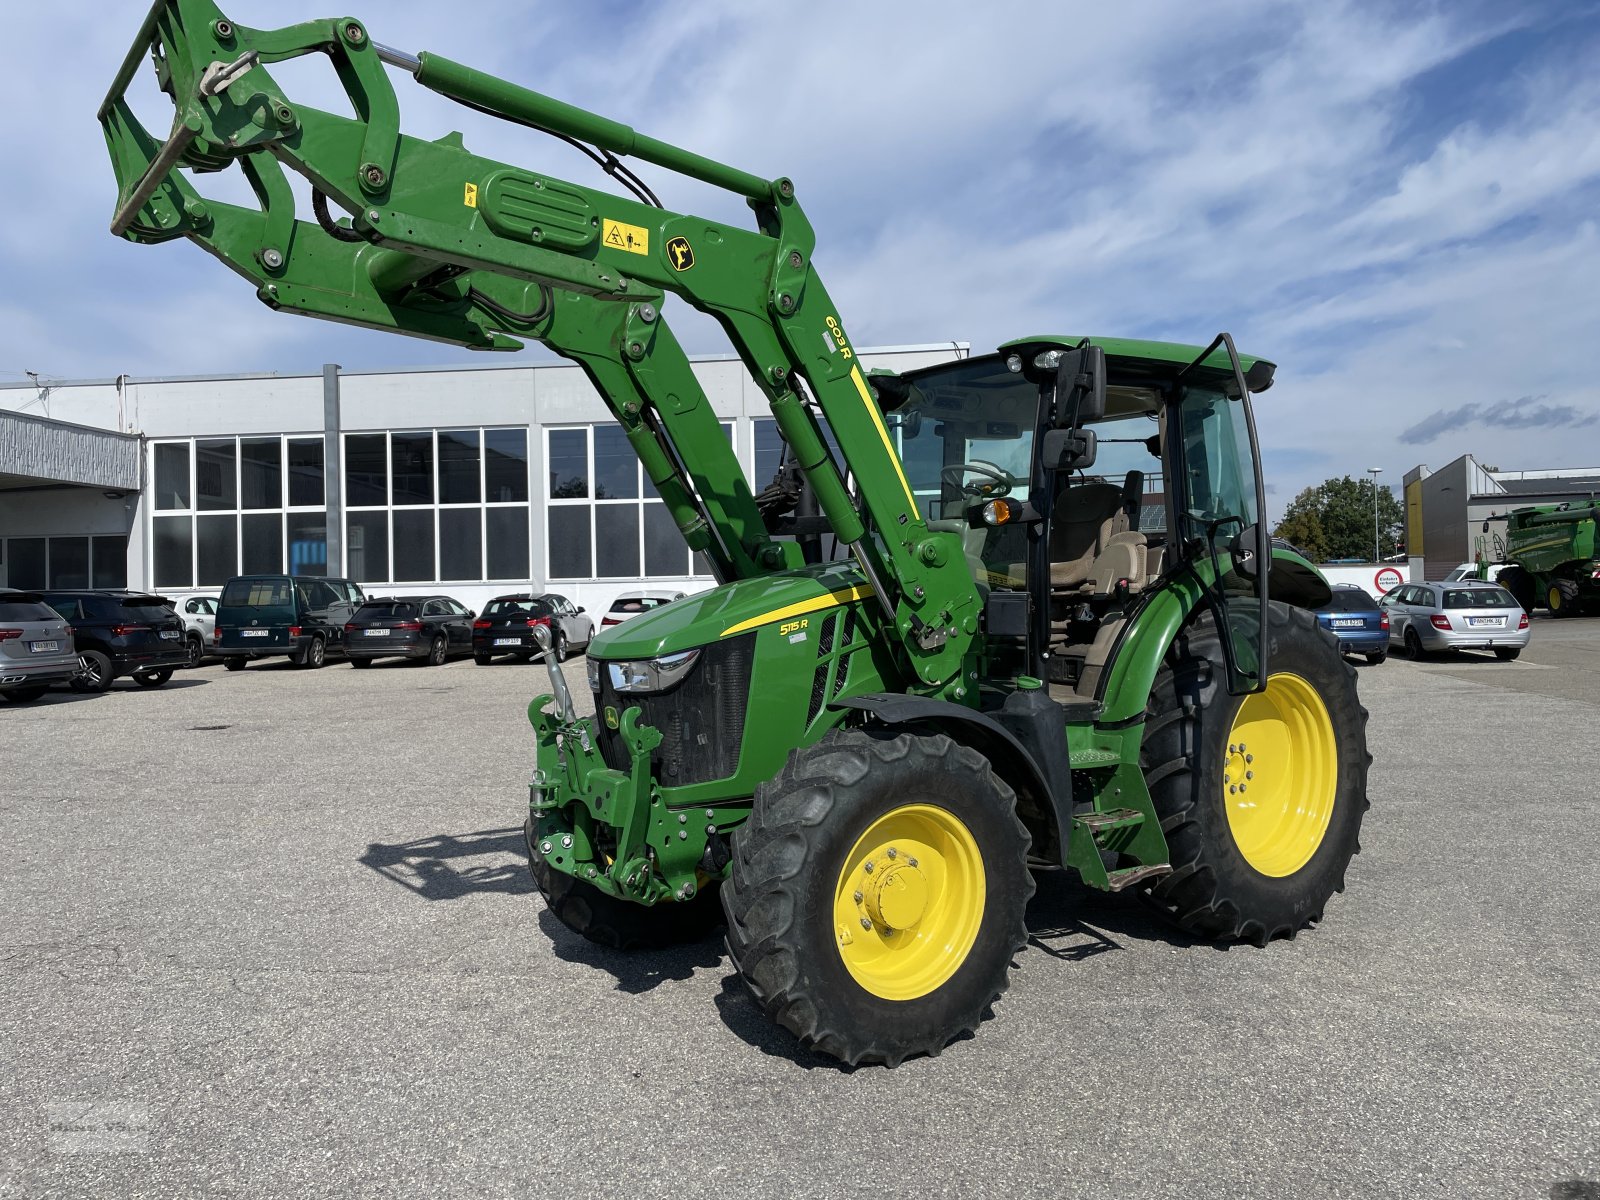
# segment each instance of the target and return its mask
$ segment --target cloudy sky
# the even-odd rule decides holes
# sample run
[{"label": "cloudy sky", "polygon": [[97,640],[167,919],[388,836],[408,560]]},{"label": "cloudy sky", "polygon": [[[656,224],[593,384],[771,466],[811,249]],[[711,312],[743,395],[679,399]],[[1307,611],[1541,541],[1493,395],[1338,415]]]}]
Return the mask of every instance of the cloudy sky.
[{"label": "cloudy sky", "polygon": [[[1389,484],[1418,461],[1438,467],[1465,451],[1502,468],[1600,466],[1600,231],[1600,3],[1257,3],[1244,0],[1089,3],[759,3],[697,0],[666,4],[388,0],[350,7],[383,43],[458,58],[763,175],[790,174],[820,236],[816,260],[859,346],[968,340],[979,352],[1026,332],[1086,332],[1203,342],[1226,327],[1244,349],[1279,362],[1278,382],[1258,410],[1276,504],[1321,478],[1382,466]],[[94,112],[144,10],[143,0],[14,6],[0,58],[4,221],[0,231],[0,379],[49,378],[407,365],[472,359],[466,352],[268,312],[244,284],[189,244],[139,248],[105,232],[115,194]],[[406,130],[429,138],[460,128],[475,151],[596,184],[604,180],[571,150],[450,105],[397,76]],[[640,164],[667,206],[741,220],[742,204]],[[315,0],[236,0],[222,7],[240,24],[269,27],[327,15]],[[331,97],[325,59],[277,78],[305,104]],[[668,311],[690,352],[726,352],[715,328],[679,307]],[[151,105],[146,120],[164,133],[167,114]]]}]

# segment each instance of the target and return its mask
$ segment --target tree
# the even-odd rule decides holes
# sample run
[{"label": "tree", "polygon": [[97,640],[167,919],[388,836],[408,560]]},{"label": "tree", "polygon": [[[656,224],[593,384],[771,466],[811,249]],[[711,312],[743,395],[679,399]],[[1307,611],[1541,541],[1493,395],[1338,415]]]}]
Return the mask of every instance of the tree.
[{"label": "tree", "polygon": [[[1374,485],[1370,479],[1355,479],[1347,475],[1301,491],[1288,506],[1274,533],[1301,547],[1315,562],[1351,558],[1367,561],[1372,557],[1374,546]],[[1388,487],[1379,487],[1377,495],[1380,556],[1394,553],[1396,535],[1404,520],[1403,508]]]}]

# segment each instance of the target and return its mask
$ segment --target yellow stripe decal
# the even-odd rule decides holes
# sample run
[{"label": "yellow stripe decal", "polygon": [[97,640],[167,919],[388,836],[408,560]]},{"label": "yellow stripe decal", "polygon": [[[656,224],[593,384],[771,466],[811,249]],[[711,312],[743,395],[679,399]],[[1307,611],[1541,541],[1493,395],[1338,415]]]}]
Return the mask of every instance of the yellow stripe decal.
[{"label": "yellow stripe decal", "polygon": [[873,399],[859,368],[852,366],[851,371],[851,378],[865,404],[904,490],[910,508],[909,513],[914,518],[920,518],[919,509],[902,467],[899,456],[893,446],[877,404]]},{"label": "yellow stripe decal", "polygon": [[784,619],[838,606],[856,600],[872,596],[874,592],[870,585],[862,585],[831,592],[821,596],[776,609],[739,623],[724,630],[721,636],[725,637]]}]

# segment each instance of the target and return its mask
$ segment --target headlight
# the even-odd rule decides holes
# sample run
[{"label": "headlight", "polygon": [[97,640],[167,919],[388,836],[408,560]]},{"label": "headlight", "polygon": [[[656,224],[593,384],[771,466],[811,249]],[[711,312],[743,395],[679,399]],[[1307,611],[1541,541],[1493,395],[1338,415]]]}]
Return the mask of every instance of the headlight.
[{"label": "headlight", "polygon": [[700,656],[700,648],[648,660],[613,661],[605,663],[613,689],[619,693],[645,693],[661,691],[673,686],[682,680]]},{"label": "headlight", "polygon": [[599,663],[593,657],[586,657],[586,665],[588,684],[592,692],[598,693],[600,689],[600,670]]}]

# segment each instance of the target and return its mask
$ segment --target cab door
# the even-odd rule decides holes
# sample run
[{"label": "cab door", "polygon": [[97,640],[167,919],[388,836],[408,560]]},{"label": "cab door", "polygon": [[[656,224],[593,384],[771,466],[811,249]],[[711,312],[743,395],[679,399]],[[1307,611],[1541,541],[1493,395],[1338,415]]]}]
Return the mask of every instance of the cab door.
[{"label": "cab door", "polygon": [[1168,470],[1174,483],[1178,544],[1207,582],[1206,601],[1215,618],[1226,660],[1228,693],[1239,696],[1264,690],[1268,670],[1266,624],[1271,545],[1264,518],[1265,496],[1249,390],[1231,337],[1224,332],[1176,378],[1178,386],[1168,415]]}]

